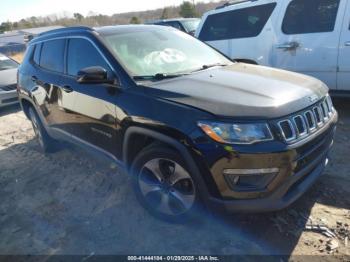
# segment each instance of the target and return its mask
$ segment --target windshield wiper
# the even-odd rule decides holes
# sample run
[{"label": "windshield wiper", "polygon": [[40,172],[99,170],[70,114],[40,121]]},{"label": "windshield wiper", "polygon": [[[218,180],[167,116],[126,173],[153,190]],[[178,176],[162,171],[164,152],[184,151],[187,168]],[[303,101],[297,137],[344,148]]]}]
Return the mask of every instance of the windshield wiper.
[{"label": "windshield wiper", "polygon": [[136,80],[161,80],[174,78],[186,75],[188,75],[184,73],[178,74],[170,74],[162,73],[158,73],[154,75],[136,76],[134,76],[133,79]]},{"label": "windshield wiper", "polygon": [[211,64],[208,64],[204,65],[200,68],[196,70],[195,70],[191,72],[196,72],[208,69],[213,67],[220,66],[228,66],[228,64],[222,63],[215,63]]},{"label": "windshield wiper", "polygon": [[165,73],[158,73],[154,75],[135,76],[133,78],[134,80],[138,81],[146,80],[144,81],[150,80],[150,81],[154,80],[158,81],[161,80],[174,78],[182,76],[191,74],[192,73],[218,66],[227,66],[230,64],[220,63],[214,63],[212,64],[204,65],[200,68],[190,72],[184,73],[169,74]]}]

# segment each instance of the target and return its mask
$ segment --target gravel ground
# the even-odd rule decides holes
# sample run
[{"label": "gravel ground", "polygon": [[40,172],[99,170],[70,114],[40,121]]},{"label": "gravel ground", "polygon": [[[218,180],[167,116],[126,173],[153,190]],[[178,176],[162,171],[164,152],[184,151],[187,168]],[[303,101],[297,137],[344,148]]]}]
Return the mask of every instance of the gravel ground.
[{"label": "gravel ground", "polygon": [[66,255],[131,254],[208,254],[219,255],[242,254],[278,254],[293,256],[294,261],[306,259],[302,255],[313,255],[322,256],[328,260],[350,260],[350,199],[348,198],[350,190],[350,106],[348,101],[337,101],[336,106],[340,114],[340,120],[329,167],[323,177],[299,200],[289,208],[280,212],[256,215],[223,215],[203,214],[203,219],[186,225],[167,224],[153,218],[137,203],[130,185],[130,179],[126,174],[120,173],[112,163],[88,154],[73,146],[65,147],[57,153],[46,155],[41,154],[33,135],[31,125],[17,106],[0,110],[0,255],[18,254],[45,255],[62,254]]}]

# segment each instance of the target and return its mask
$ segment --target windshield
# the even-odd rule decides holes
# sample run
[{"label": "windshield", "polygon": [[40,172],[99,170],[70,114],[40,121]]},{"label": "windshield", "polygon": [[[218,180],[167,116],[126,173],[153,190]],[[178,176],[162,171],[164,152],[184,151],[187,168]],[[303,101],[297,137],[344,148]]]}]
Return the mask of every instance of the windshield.
[{"label": "windshield", "polygon": [[6,57],[0,56],[0,71],[11,69],[17,68],[18,66],[18,64],[12,60]]},{"label": "windshield", "polygon": [[114,53],[119,60],[128,70],[133,77],[158,75],[156,74],[173,75],[183,73],[188,73],[205,68],[206,65],[225,64],[232,63],[227,58],[198,40],[181,31],[166,27],[156,27],[152,29],[148,29],[142,31],[138,30],[131,32],[116,33],[116,34],[104,36],[106,43]]},{"label": "windshield", "polygon": [[201,19],[195,19],[191,20],[187,20],[181,21],[182,25],[186,28],[187,32],[191,32],[196,31],[197,27],[199,26],[200,20]]}]

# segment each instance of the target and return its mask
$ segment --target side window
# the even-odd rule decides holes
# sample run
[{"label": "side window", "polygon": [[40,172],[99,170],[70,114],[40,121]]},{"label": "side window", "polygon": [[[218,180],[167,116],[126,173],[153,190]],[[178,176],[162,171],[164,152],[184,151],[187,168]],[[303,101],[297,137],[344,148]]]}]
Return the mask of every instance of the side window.
[{"label": "side window", "polygon": [[254,37],[258,36],[260,34],[271,15],[277,3],[268,4],[241,9],[215,14],[208,16],[204,24],[198,39],[205,41],[211,41],[231,39]]},{"label": "side window", "polygon": [[282,26],[282,31],[286,34],[305,34],[309,33],[332,32],[334,29],[339,6],[340,0],[293,0],[289,5],[286,11]]},{"label": "side window", "polygon": [[65,41],[64,39],[60,39],[58,40],[50,40],[42,44],[40,59],[40,66],[43,68],[53,71],[62,73],[64,68],[64,61],[65,45]]},{"label": "side window", "polygon": [[95,47],[88,41],[84,39],[70,39],[69,42],[68,47],[67,66],[67,70],[68,74],[72,76],[76,76],[80,70],[87,67],[96,66],[100,66],[107,70],[111,77],[111,72],[110,67]]},{"label": "side window", "polygon": [[42,45],[40,44],[36,44],[35,47],[33,58],[34,63],[38,65],[40,64],[40,60],[41,48]]}]

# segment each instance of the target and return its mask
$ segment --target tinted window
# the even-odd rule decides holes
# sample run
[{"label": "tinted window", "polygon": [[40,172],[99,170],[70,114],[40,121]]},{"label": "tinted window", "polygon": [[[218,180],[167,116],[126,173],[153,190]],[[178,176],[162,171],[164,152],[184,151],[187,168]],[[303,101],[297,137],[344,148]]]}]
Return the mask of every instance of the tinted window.
[{"label": "tinted window", "polygon": [[241,38],[254,37],[260,34],[272,13],[277,3],[273,3],[269,4],[263,5],[220,13],[208,16],[204,24],[201,32],[199,38],[204,41],[210,41],[230,39]]},{"label": "tinted window", "polygon": [[69,42],[68,51],[67,66],[67,70],[69,75],[76,76],[79,71],[84,68],[94,66],[100,66],[109,71],[110,70],[108,65],[101,55],[93,45],[88,41],[84,39],[70,39]]},{"label": "tinted window", "polygon": [[41,44],[37,44],[35,47],[35,49],[33,59],[34,63],[38,65],[40,64],[40,58],[41,48]]},{"label": "tinted window", "polygon": [[57,72],[63,72],[64,64],[64,56],[65,42],[64,38],[59,40],[53,40],[45,42],[42,44],[42,48],[40,58],[40,66],[46,69],[51,70]]},{"label": "tinted window", "polygon": [[289,5],[286,12],[282,27],[283,32],[286,34],[303,34],[307,33],[330,32],[334,30],[336,18],[340,0],[293,0]]}]

